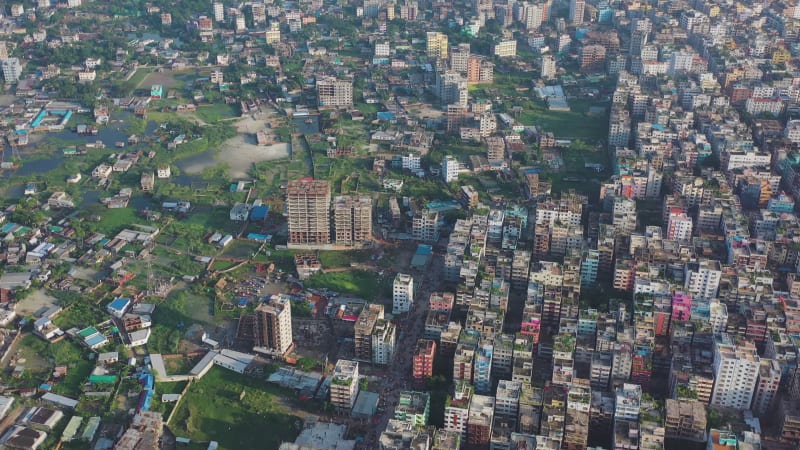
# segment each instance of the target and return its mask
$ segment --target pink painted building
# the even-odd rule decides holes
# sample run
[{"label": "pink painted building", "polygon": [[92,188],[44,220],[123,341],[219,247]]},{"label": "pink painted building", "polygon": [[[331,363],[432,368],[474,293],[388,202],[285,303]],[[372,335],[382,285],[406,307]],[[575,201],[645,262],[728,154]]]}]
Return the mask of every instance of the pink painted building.
[{"label": "pink painted building", "polygon": [[444,292],[432,292],[429,298],[429,309],[432,311],[447,312],[447,313],[451,312],[454,304],[455,298],[454,293]]},{"label": "pink painted building", "polygon": [[680,291],[674,291],[672,298],[672,308],[671,321],[677,321],[684,322],[689,320],[691,315],[692,298],[691,295]]}]

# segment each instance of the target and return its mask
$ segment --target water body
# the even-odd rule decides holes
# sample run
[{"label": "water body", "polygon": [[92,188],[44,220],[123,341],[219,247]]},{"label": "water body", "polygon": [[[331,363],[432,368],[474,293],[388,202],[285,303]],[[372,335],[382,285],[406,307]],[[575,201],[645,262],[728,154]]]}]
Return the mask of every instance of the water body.
[{"label": "water body", "polygon": [[320,128],[319,115],[313,114],[315,115],[308,115],[294,116],[292,120],[295,126],[299,133],[304,134],[316,134],[320,132]]},{"label": "water body", "polygon": [[216,166],[218,162],[215,157],[218,151],[211,149],[204,152],[186,157],[175,161],[175,163],[182,172],[180,176],[175,178],[185,177],[189,175],[199,175],[204,169]]}]

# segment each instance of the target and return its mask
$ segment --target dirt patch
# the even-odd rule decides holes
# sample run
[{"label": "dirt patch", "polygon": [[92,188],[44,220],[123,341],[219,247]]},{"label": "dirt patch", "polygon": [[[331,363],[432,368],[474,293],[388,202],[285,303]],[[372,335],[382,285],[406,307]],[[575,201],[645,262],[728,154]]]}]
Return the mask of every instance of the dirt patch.
[{"label": "dirt patch", "polygon": [[270,122],[271,115],[262,115],[257,117],[251,116],[245,116],[237,122],[238,135],[224,143],[221,147],[222,160],[229,164],[231,178],[242,178],[246,177],[253,164],[259,162],[288,158],[290,154],[290,143],[276,143],[271,145],[263,146],[257,144],[255,135],[258,131],[266,129],[266,125]]},{"label": "dirt patch", "polygon": [[34,289],[25,298],[17,304],[16,311],[20,316],[27,316],[34,315],[38,312],[45,310],[55,305],[57,301],[57,299],[49,295],[43,290],[39,289]]},{"label": "dirt patch", "polygon": [[138,88],[150,88],[153,84],[158,84],[162,85],[166,89],[171,88],[177,85],[178,83],[174,76],[174,73],[170,71],[164,71],[162,72],[152,72],[143,78]]}]

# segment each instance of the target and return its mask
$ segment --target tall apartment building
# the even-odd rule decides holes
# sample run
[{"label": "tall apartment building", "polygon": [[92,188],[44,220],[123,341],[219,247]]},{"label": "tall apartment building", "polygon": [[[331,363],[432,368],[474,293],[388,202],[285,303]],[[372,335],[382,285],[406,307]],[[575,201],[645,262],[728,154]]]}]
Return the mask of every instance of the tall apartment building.
[{"label": "tall apartment building", "polygon": [[491,439],[494,420],[495,397],[493,397],[475,394],[470,405],[467,427],[467,441],[468,445],[479,447],[480,446],[488,446]]},{"label": "tall apartment building", "polygon": [[444,430],[451,432],[458,433],[463,439],[466,438],[468,420],[474,391],[471,385],[467,382],[461,381],[456,381],[453,394],[449,395],[445,404],[444,421]]},{"label": "tall apartment building", "polygon": [[404,313],[410,310],[414,300],[414,281],[412,276],[407,274],[398,273],[395,278],[393,284],[393,305],[392,314],[396,315]]},{"label": "tall apartment building", "polygon": [[383,366],[391,364],[394,353],[396,341],[396,327],[394,323],[384,319],[379,319],[375,325],[372,335],[372,363],[376,365]]},{"label": "tall apartment building", "polygon": [[480,344],[475,354],[473,373],[473,382],[476,392],[483,393],[490,393],[492,388],[492,380],[491,375],[493,355],[493,346],[489,342]]},{"label": "tall apartment building", "polygon": [[398,404],[395,408],[394,415],[394,419],[411,424],[418,427],[423,427],[427,426],[430,412],[430,394],[426,392],[408,391],[400,391],[398,399]]},{"label": "tall apartment building", "polygon": [[475,357],[475,347],[459,343],[456,347],[454,355],[453,370],[453,379],[455,382],[462,381],[467,383],[471,383],[473,378],[472,374]]},{"label": "tall apartment building", "polygon": [[445,182],[449,183],[458,179],[458,175],[460,170],[460,165],[458,161],[455,157],[448,155],[443,158],[443,159],[441,172]]},{"label": "tall apartment building", "polygon": [[335,242],[342,245],[353,245],[363,243],[372,240],[372,199],[368,196],[336,196],[333,202]]},{"label": "tall apartment building", "polygon": [[339,359],[335,366],[329,389],[330,399],[331,404],[336,408],[343,411],[350,411],[355,403],[359,389],[359,363],[354,361]]},{"label": "tall apartment building", "polygon": [[433,368],[436,351],[436,341],[425,339],[418,339],[417,346],[413,357],[412,376],[414,384],[418,386],[424,386],[427,379],[433,376]]},{"label": "tall apartment building", "polygon": [[353,100],[352,81],[348,80],[340,80],[333,77],[321,77],[316,80],[316,84],[319,106],[324,107],[349,107],[353,105]]},{"label": "tall apartment building", "polygon": [[493,82],[494,64],[483,56],[475,55],[471,55],[468,60],[467,63],[466,79],[468,83],[489,83]]},{"label": "tall apartment building", "polygon": [[17,82],[20,78],[22,74],[23,68],[20,62],[19,58],[14,57],[3,59],[0,63],[2,70],[4,79],[7,84],[12,84]]},{"label": "tall apartment building", "polygon": [[583,379],[575,379],[573,383],[569,388],[567,402],[567,407],[564,432],[564,440],[567,449],[587,449],[589,429],[589,414],[592,402],[592,395],[589,380]]},{"label": "tall apartment building", "polygon": [[712,260],[702,260],[698,262],[687,262],[685,266],[685,281],[684,288],[690,293],[708,299],[712,299],[716,297],[722,272],[718,261]]},{"label": "tall apartment building", "polygon": [[325,180],[314,180],[312,177],[289,181],[287,188],[287,208],[289,239],[289,244],[330,244],[330,208],[331,196],[330,183]]},{"label": "tall apartment building", "polygon": [[781,371],[780,364],[775,359],[762,359],[760,362],[758,377],[751,410],[759,417],[763,417],[774,410],[773,405],[780,386],[781,376]]},{"label": "tall apartment building", "polygon": [[665,407],[666,412],[665,425],[665,438],[688,440],[698,442],[706,442],[706,430],[707,422],[706,409],[704,404],[696,400],[681,400],[667,399]]},{"label": "tall apartment building", "polygon": [[520,397],[522,388],[522,382],[506,380],[500,380],[497,389],[495,397],[495,417],[516,421],[518,417]]},{"label": "tall apartment building", "polygon": [[710,405],[736,409],[745,410],[750,408],[759,373],[760,361],[756,348],[752,342],[744,342],[737,345],[732,343],[726,334],[715,337],[714,348],[714,376],[715,382]]},{"label": "tall apartment building", "polygon": [[666,239],[684,241],[690,240],[692,235],[693,222],[692,218],[680,208],[672,208],[669,213],[668,218]]},{"label": "tall apartment building", "polygon": [[585,0],[570,0],[569,7],[569,23],[574,26],[582,24],[584,19]]},{"label": "tall apartment building", "polygon": [[291,301],[287,297],[281,296],[273,296],[268,302],[260,304],[255,310],[256,330],[256,337],[255,342],[256,346],[266,348],[273,352],[281,355],[286,353],[292,345]]},{"label": "tall apartment building", "polygon": [[427,32],[427,40],[426,44],[427,55],[429,59],[434,60],[442,59],[446,60],[448,56],[448,37],[446,34],[439,32]]},{"label": "tall apartment building", "polygon": [[471,52],[470,43],[461,43],[450,51],[450,69],[456,71],[463,75],[467,75],[468,62]]},{"label": "tall apartment building", "polygon": [[354,326],[354,359],[361,361],[372,361],[373,357],[373,350],[372,346],[373,338],[373,333],[376,324],[379,320],[384,318],[384,306],[380,304],[368,304],[362,310]]},{"label": "tall apartment building", "polygon": [[541,57],[540,65],[541,69],[541,78],[546,80],[554,78],[556,74],[557,70],[556,61],[554,55],[546,54]]},{"label": "tall apartment building", "polygon": [[224,7],[223,3],[219,2],[215,2],[212,4],[214,20],[217,22],[223,22],[225,21],[224,12]]},{"label": "tall apartment building", "polygon": [[439,239],[439,232],[438,228],[439,220],[439,215],[437,211],[424,210],[415,212],[412,222],[412,238],[415,240],[425,242],[437,242]]},{"label": "tall apartment building", "polygon": [[516,56],[517,45],[516,39],[512,39],[508,40],[504,40],[499,42],[492,47],[492,51],[493,55],[503,58],[504,57],[511,57]]}]

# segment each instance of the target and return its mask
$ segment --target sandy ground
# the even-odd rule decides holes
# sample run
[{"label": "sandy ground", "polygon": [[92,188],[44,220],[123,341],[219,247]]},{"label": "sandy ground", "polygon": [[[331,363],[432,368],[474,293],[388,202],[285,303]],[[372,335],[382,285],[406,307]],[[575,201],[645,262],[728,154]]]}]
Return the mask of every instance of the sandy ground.
[{"label": "sandy ground", "polygon": [[77,266],[72,270],[74,270],[73,275],[76,278],[91,281],[97,282],[104,278],[102,274],[98,271],[94,269]]},{"label": "sandy ground", "polygon": [[48,308],[54,305],[57,299],[47,294],[44,290],[39,289],[35,289],[24,299],[20,302],[17,305],[16,311],[19,316],[27,316],[32,315],[38,311]]},{"label": "sandy ground", "polygon": [[269,117],[265,115],[258,117],[246,116],[237,122],[238,135],[222,144],[219,151],[212,160],[202,160],[194,161],[182,168],[189,175],[200,174],[206,167],[211,167],[221,162],[228,164],[231,178],[236,179],[249,177],[249,171],[254,163],[288,158],[290,154],[290,143],[278,143],[267,146],[260,146],[256,144],[255,133],[259,130],[264,129]]},{"label": "sandy ground", "polygon": [[166,70],[162,72],[152,72],[145,76],[137,87],[137,89],[144,88],[148,89],[155,84],[161,84],[166,89],[171,88],[177,85],[177,81],[174,77],[174,72],[172,71]]}]

